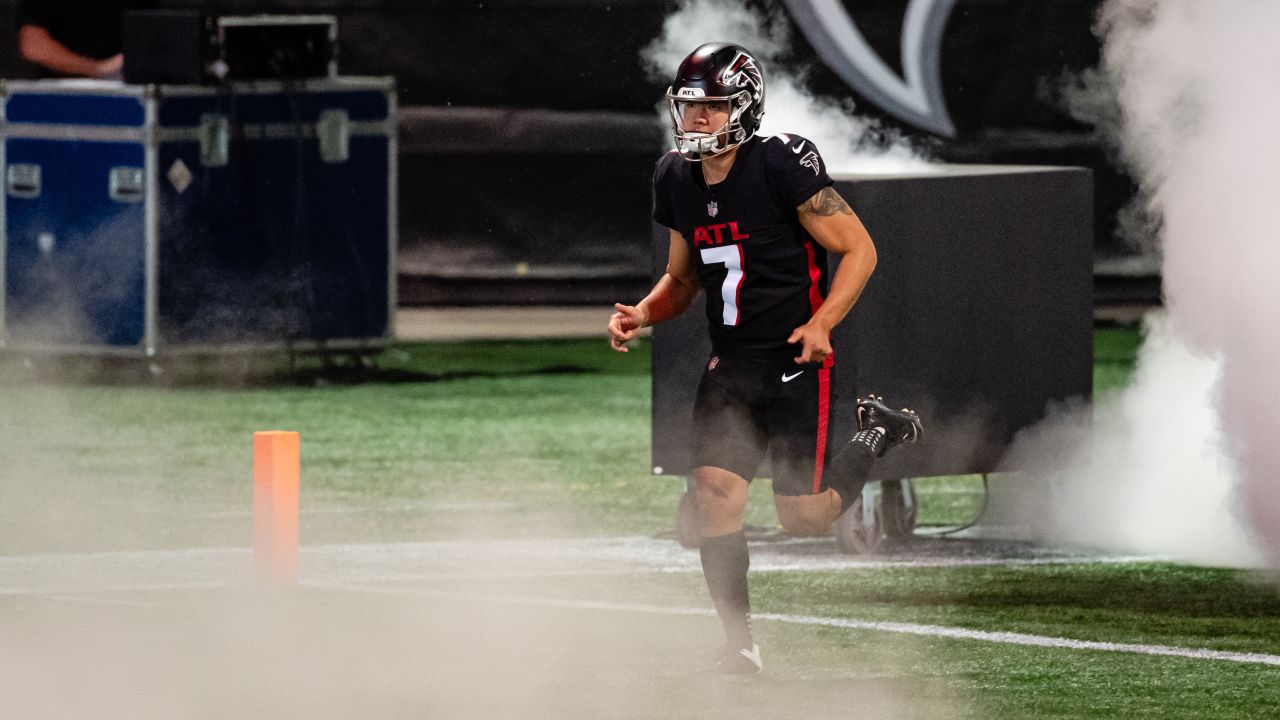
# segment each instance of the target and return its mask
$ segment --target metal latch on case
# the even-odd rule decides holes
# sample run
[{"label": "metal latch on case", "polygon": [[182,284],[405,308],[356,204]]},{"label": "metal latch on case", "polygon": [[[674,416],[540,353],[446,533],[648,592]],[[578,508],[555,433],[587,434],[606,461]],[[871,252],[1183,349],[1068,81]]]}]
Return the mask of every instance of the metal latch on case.
[{"label": "metal latch on case", "polygon": [[18,198],[28,199],[40,197],[41,192],[41,166],[33,164],[19,164],[15,163],[8,166],[6,174],[6,185],[8,195]]},{"label": "metal latch on case", "polygon": [[200,155],[201,163],[207,167],[222,167],[227,165],[229,160],[229,126],[228,119],[223,115],[207,113],[202,114],[199,127]]},{"label": "metal latch on case", "polygon": [[127,203],[139,203],[144,199],[145,185],[145,176],[142,168],[127,166],[112,167],[109,173],[109,196],[115,201]]},{"label": "metal latch on case", "polygon": [[321,111],[316,126],[316,131],[321,159],[327,163],[337,163],[346,162],[349,158],[350,122],[348,113],[342,109]]}]

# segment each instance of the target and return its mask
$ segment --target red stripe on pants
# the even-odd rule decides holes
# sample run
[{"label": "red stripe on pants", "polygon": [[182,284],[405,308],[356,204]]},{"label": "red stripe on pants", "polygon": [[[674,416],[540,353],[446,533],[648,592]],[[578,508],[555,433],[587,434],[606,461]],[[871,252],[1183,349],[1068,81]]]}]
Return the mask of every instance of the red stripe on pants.
[{"label": "red stripe on pants", "polygon": [[829,359],[819,371],[819,388],[818,411],[815,456],[815,465],[813,485],[813,493],[817,494],[821,491],[828,432],[829,404],[830,367],[833,363]]}]

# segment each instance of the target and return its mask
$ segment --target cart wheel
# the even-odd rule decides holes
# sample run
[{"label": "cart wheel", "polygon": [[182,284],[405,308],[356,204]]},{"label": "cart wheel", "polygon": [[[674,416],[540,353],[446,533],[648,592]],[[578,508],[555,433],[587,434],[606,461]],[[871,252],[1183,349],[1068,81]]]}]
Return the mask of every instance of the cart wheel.
[{"label": "cart wheel", "polygon": [[858,555],[875,553],[880,547],[884,539],[883,519],[879,507],[879,483],[868,483],[864,488],[858,500],[834,522],[833,529],[838,548],[844,554]]},{"label": "cart wheel", "polygon": [[883,520],[884,533],[887,538],[895,540],[903,540],[913,536],[917,520],[917,498],[913,482],[909,479],[883,481],[880,502],[880,514]]},{"label": "cart wheel", "polygon": [[700,535],[698,531],[696,495],[693,490],[687,490],[681,497],[677,506],[675,530],[676,538],[682,547],[693,549],[700,547]]}]

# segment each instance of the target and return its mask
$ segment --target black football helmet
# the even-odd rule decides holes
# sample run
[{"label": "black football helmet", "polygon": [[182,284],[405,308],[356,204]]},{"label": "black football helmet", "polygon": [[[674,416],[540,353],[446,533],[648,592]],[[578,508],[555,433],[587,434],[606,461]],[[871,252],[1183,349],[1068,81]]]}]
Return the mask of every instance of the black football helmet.
[{"label": "black football helmet", "polygon": [[[696,161],[728,151],[752,137],[758,129],[764,114],[764,99],[765,91],[762,67],[757,59],[743,47],[728,43],[707,43],[698,47],[682,61],[666,94],[676,148],[686,160]],[[726,100],[729,104],[729,118],[724,126],[710,133],[685,131],[680,118],[687,103],[711,102]]]}]

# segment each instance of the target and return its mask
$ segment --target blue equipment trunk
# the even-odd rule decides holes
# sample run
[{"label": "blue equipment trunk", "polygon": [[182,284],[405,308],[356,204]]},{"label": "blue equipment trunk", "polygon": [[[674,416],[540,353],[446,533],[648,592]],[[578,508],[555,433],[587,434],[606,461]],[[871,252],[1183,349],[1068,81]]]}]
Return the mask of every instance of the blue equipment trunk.
[{"label": "blue equipment trunk", "polygon": [[233,347],[370,347],[393,337],[395,237],[395,102],[390,79],[342,78],[316,81],[240,83],[222,87],[133,85],[88,80],[4,83],[1,164],[5,180],[0,233],[0,347],[153,356],[164,350],[215,350]]}]

